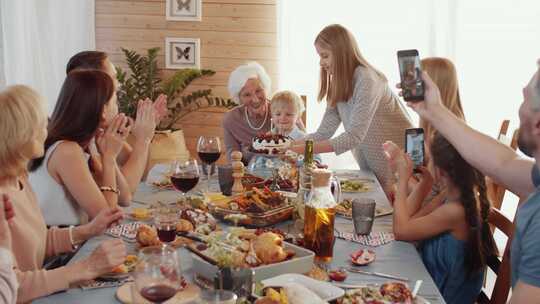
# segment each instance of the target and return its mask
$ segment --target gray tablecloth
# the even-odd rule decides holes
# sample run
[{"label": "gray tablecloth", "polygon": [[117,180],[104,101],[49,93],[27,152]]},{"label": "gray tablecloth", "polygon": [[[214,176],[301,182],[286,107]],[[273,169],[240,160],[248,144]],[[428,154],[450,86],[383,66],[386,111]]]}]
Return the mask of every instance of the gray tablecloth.
[{"label": "gray tablecloth", "polygon": [[[370,271],[375,271],[409,278],[412,286],[416,280],[423,280],[422,286],[418,294],[431,303],[444,303],[442,297],[422,262],[420,257],[413,244],[398,241],[394,241],[388,244],[373,248],[377,256],[374,262],[363,269]],[[34,303],[45,304],[82,303],[120,303],[115,296],[116,288],[105,288],[86,290],[79,288],[72,288],[68,290],[36,300]],[[141,183],[139,189],[135,195],[133,207],[144,205],[157,200],[166,201],[172,201],[178,198],[178,192],[172,191],[157,191],[146,183]],[[337,238],[334,249],[334,257],[331,267],[336,268],[342,266],[348,266],[349,254],[355,250],[364,246]],[[375,199],[378,206],[388,206],[388,201],[377,182],[374,190],[364,193],[344,193],[342,197],[369,197]],[[385,283],[388,279],[354,273],[350,273],[345,283],[352,284]],[[88,256],[100,242],[109,238],[109,236],[100,236],[87,241],[72,260],[75,261]],[[192,256],[184,249],[180,249],[182,268],[187,279],[191,281],[193,277],[192,264]],[[392,231],[392,216],[384,216],[375,219],[373,231]],[[358,176],[377,180],[372,173],[368,172],[341,170],[337,172],[338,176]],[[336,226],[345,227],[352,225],[350,220],[342,218],[336,218]],[[202,180],[198,185],[197,189],[205,189],[207,180]],[[159,178],[155,171],[148,179]],[[129,244],[129,250],[134,250],[133,244]],[[212,188],[217,187],[217,183],[213,183]]]}]

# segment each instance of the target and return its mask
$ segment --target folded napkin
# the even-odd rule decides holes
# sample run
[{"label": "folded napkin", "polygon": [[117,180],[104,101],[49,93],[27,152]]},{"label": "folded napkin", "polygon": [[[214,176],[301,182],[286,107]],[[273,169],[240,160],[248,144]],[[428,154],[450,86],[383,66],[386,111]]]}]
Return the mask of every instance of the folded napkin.
[{"label": "folded napkin", "polygon": [[133,242],[136,240],[136,236],[137,230],[141,224],[140,222],[129,222],[131,223],[126,223],[118,225],[115,226],[110,228],[105,231],[105,234],[118,238],[122,238],[127,241],[129,242]]},{"label": "folded napkin", "polygon": [[358,235],[354,233],[346,232],[336,229],[334,235],[339,238],[354,242],[359,243],[366,246],[370,246],[374,247],[383,245],[391,242],[395,240],[393,233],[389,232],[373,232],[368,235]]}]

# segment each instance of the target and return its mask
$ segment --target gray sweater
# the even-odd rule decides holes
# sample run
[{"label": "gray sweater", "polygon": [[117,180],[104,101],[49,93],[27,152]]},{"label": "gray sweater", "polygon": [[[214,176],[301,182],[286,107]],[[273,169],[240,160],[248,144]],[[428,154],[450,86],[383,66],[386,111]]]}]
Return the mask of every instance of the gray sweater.
[{"label": "gray sweater", "polygon": [[[409,116],[398,98],[390,89],[387,82],[380,80],[375,72],[367,68],[360,66],[355,69],[353,95],[349,100],[337,103],[335,107],[327,107],[321,123],[316,132],[307,136],[317,141],[329,139],[334,151],[338,155],[351,150],[360,168],[365,169],[370,169],[374,172],[386,193],[390,192],[395,181],[383,152],[382,145],[385,141],[389,140],[394,142],[402,148],[404,144],[404,129],[412,127]],[[341,123],[343,123],[345,132],[333,138],[332,137]]]}]

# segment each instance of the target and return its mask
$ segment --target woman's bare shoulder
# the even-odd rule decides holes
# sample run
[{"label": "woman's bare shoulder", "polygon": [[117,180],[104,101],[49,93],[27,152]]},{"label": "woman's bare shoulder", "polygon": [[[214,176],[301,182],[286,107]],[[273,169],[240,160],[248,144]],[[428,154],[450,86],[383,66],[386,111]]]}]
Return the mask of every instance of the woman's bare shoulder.
[{"label": "woman's bare shoulder", "polygon": [[64,141],[60,143],[59,143],[55,150],[55,154],[57,154],[65,156],[73,155],[73,153],[79,154],[80,153],[84,153],[84,152],[81,146],[77,143],[73,141]]}]

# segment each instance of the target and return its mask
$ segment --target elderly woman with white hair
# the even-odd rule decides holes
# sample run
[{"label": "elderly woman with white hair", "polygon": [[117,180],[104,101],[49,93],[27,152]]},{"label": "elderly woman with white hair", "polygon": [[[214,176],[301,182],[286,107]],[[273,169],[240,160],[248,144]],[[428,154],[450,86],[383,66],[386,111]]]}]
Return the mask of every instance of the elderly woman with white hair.
[{"label": "elderly woman with white hair", "polygon": [[271,115],[269,102],[266,95],[270,93],[271,86],[271,82],[270,78],[263,67],[258,62],[250,62],[236,68],[230,75],[228,85],[229,92],[231,96],[239,105],[226,113],[223,120],[224,138],[228,158],[230,161],[230,154],[234,151],[240,151],[244,153],[244,160],[249,162],[249,156],[246,149],[251,145],[252,138],[259,134],[269,132],[271,127]]}]

